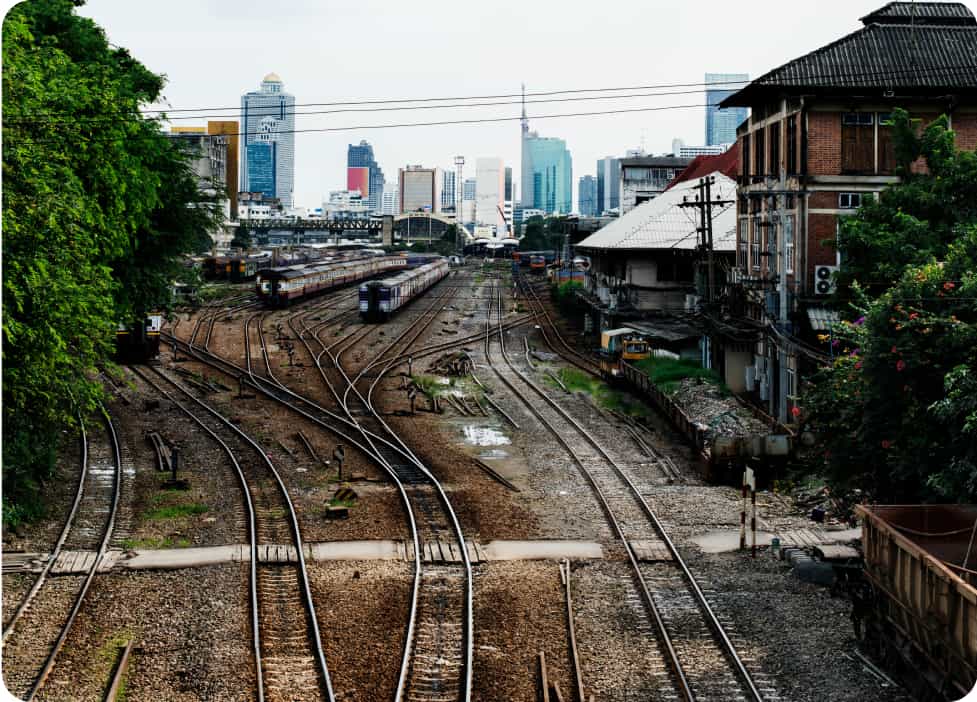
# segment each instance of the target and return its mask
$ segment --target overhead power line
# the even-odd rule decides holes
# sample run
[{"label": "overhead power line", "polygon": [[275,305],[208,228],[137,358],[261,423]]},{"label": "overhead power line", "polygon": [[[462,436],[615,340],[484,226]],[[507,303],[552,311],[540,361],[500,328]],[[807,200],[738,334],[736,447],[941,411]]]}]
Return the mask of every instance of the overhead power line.
[{"label": "overhead power line", "polygon": [[[498,123],[522,120],[520,116],[511,117],[482,118],[420,122],[408,122],[367,125],[309,128],[277,131],[272,134],[279,135],[283,134],[358,131],[397,128]],[[586,112],[537,115],[532,119],[572,118],[619,114],[664,111],[707,107],[703,104],[657,106]],[[63,140],[53,137],[34,139],[29,136],[15,137],[7,136],[6,141],[41,143],[57,143]],[[252,136],[266,134],[260,131],[240,132],[213,135],[185,134],[175,133],[173,137],[214,136]],[[153,133],[149,135],[124,138],[127,140],[157,138],[166,134]],[[97,142],[99,136],[96,132],[89,137],[81,137],[88,143]],[[103,141],[114,141],[121,138],[114,135],[103,137]]]},{"label": "overhead power line", "polygon": [[[612,93],[624,91],[651,90],[682,88],[698,88],[682,92],[695,93],[704,90],[723,90],[756,82],[762,78],[756,80],[726,81],[717,83],[697,82],[649,84],[614,87],[586,88],[531,92],[524,94],[529,97],[549,97],[563,95],[577,95],[585,93]],[[354,107],[384,105],[408,105],[412,103],[453,102],[521,98],[523,93],[464,96],[375,99],[348,101],[295,103],[294,107]],[[973,73],[974,65],[962,65],[850,73],[841,73],[834,76],[823,76],[821,80],[835,80],[841,83],[859,78],[872,77],[896,77],[904,75],[915,76],[930,73]],[[190,118],[206,118],[209,113],[240,110],[238,105],[218,107],[180,108],[144,108],[137,111],[142,115],[168,116],[177,113],[201,113]],[[18,116],[6,121],[10,123],[38,120],[64,118],[71,119],[76,118],[76,112],[60,111],[32,113]],[[798,79],[778,82],[774,87],[806,84],[806,79]],[[103,111],[101,115],[132,115],[132,110]],[[556,100],[539,100],[538,102],[550,102]],[[681,93],[659,93],[664,95]]]}]

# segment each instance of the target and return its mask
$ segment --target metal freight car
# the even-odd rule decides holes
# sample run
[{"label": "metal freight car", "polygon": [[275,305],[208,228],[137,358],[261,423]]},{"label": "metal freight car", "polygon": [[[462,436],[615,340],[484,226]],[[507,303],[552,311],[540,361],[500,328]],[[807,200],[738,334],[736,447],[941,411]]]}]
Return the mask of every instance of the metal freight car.
[{"label": "metal freight car", "polygon": [[976,505],[917,505],[875,506],[857,506],[856,512],[863,520],[864,574],[868,583],[863,596],[857,599],[855,612],[856,632],[881,659],[891,662],[891,669],[905,671],[903,682],[912,687],[919,700],[960,699],[977,684],[977,513]]}]

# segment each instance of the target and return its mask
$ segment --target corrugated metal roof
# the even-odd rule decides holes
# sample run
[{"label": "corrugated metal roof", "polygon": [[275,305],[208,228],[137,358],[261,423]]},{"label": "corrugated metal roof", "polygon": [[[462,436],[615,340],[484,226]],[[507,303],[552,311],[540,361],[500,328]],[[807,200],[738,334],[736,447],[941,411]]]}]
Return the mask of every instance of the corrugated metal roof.
[{"label": "corrugated metal roof", "polygon": [[912,26],[906,21],[902,23],[871,24],[833,42],[768,72],[722,102],[721,106],[749,106],[756,96],[771,89],[782,90],[836,89],[840,91],[859,89],[876,92],[893,90],[899,94],[917,90],[957,92],[977,90],[977,24],[952,26],[927,24]]},{"label": "corrugated metal roof", "polygon": [[961,3],[921,2],[891,2],[861,18],[860,21],[867,25],[876,22],[882,23],[895,21],[902,22],[912,20],[919,22],[948,24],[965,23],[972,24],[977,23],[973,14],[967,6]]},{"label": "corrugated metal roof", "polygon": [[689,165],[673,179],[666,189],[670,189],[683,182],[703,177],[712,172],[718,171],[732,178],[738,176],[740,146],[737,142],[724,152],[716,155],[702,155],[695,157]]},{"label": "corrugated metal roof", "polygon": [[[694,208],[684,208],[679,206],[687,196],[691,202],[696,194],[695,188],[697,182],[689,181],[676,186],[653,199],[638,206],[577,244],[575,248],[606,249],[665,249],[694,250],[697,243],[698,211]],[[712,189],[712,198],[732,201],[728,205],[713,207],[713,245],[715,251],[735,251],[735,238],[736,214],[735,210],[736,184],[734,180],[719,172],[713,172],[716,181]]]}]

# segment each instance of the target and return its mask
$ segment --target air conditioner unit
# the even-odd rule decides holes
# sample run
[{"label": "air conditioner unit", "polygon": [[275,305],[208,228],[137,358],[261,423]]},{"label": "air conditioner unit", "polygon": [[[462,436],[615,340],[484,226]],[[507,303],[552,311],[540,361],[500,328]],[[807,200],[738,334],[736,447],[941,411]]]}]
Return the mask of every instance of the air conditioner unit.
[{"label": "air conditioner unit", "polygon": [[745,377],[746,389],[751,392],[755,387],[756,381],[756,370],[755,366],[745,366]]},{"label": "air conditioner unit", "polygon": [[833,274],[838,271],[838,266],[822,265],[815,266],[814,282],[816,295],[829,295],[833,293],[836,287]]},{"label": "air conditioner unit", "polygon": [[759,386],[760,388],[759,393],[761,401],[765,401],[769,399],[769,395],[768,386],[767,382],[761,381]]}]

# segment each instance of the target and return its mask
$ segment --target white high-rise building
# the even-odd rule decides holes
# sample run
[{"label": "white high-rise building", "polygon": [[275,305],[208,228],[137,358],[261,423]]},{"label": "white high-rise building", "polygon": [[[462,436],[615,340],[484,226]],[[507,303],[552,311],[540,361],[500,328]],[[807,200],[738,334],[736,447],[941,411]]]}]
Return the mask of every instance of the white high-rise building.
[{"label": "white high-rise building", "polygon": [[294,183],[294,161],[295,97],[284,92],[282,79],[276,73],[270,73],[264,77],[259,90],[246,93],[241,97],[241,108],[240,191],[251,192],[262,192],[266,197],[278,197],[284,207],[293,207]]},{"label": "white high-rise building", "polygon": [[503,215],[505,184],[505,170],[501,158],[493,157],[489,158],[477,158],[476,163],[476,192],[475,219],[476,225],[489,226],[495,227],[495,237],[500,238],[506,237],[506,227]]},{"label": "white high-rise building", "polygon": [[457,175],[454,170],[445,169],[441,171],[442,175],[441,202],[441,212],[448,210],[453,211],[456,207],[456,179]]},{"label": "white high-rise building", "polygon": [[397,215],[399,212],[399,183],[385,183],[383,188],[382,197],[381,214],[386,215]]}]

